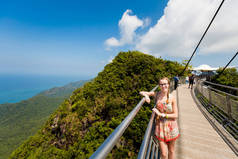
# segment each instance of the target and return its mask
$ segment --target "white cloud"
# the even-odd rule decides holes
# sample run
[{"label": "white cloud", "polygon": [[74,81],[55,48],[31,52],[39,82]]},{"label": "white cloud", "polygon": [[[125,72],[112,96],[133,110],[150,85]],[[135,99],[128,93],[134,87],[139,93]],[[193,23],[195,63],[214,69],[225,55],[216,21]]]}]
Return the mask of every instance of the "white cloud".
[{"label": "white cloud", "polygon": [[147,17],[148,18],[143,19],[144,25],[143,23],[143,28],[144,28],[150,25],[151,21],[151,19]]},{"label": "white cloud", "polygon": [[104,42],[109,46],[120,46],[120,43],[116,38],[112,37],[108,39]]},{"label": "white cloud", "polygon": [[[186,56],[190,56],[192,52],[197,44],[210,21],[222,0],[170,0],[167,5],[164,11],[164,15],[157,21],[157,24],[150,28],[147,33],[140,37],[139,41],[136,45],[136,49],[141,51],[155,55],[165,55],[177,57]],[[201,54],[216,53],[232,53],[236,51],[238,42],[238,9],[237,11],[238,1],[236,0],[228,0],[230,1],[225,1],[217,16],[209,30],[206,35],[201,45],[200,50]]]},{"label": "white cloud", "polygon": [[[123,15],[120,21],[119,22],[120,36],[121,36],[119,41],[114,37],[112,37],[106,40],[105,42],[106,46],[110,48],[110,47],[121,46],[125,45],[126,44],[133,44],[134,41],[133,41],[136,35],[135,31],[140,27],[142,27],[144,23],[143,21],[138,18],[138,17],[134,15],[131,15],[129,14],[133,12],[130,10],[126,10]],[[147,19],[146,21],[148,21]]]}]

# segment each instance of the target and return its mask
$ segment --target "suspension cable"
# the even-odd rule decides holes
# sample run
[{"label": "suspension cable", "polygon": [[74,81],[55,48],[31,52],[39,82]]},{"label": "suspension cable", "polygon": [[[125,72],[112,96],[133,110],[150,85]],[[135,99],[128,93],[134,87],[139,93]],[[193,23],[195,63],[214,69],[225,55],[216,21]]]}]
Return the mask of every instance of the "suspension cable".
[{"label": "suspension cable", "polygon": [[222,74],[227,67],[233,60],[237,55],[238,53],[237,51],[236,53],[233,57],[227,64],[223,69],[221,72],[221,73],[218,74],[217,78]]},{"label": "suspension cable", "polygon": [[192,58],[200,44],[206,34],[212,23],[220,9],[223,4],[225,0],[222,0],[222,1],[217,10],[212,19],[207,27],[200,40],[192,54],[184,69],[179,75],[180,76],[182,76],[188,66],[188,65],[190,62]]}]

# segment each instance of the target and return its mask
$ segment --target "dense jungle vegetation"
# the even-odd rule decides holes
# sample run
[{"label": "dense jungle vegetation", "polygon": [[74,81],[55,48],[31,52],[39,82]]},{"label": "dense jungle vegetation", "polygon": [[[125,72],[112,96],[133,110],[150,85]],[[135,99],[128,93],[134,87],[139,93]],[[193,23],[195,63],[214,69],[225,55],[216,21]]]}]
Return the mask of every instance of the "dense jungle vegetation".
[{"label": "dense jungle vegetation", "polygon": [[[211,81],[215,83],[221,84],[224,85],[238,88],[238,71],[234,68],[228,68],[220,75],[218,74],[220,74],[222,70],[221,67],[218,71],[217,69],[217,75],[213,76]],[[238,96],[238,91],[229,89],[228,88],[224,88],[217,86],[213,86],[213,87],[226,92],[231,94],[236,95]]]},{"label": "dense jungle vegetation", "polygon": [[[116,56],[112,62],[105,66],[104,70],[99,73],[97,77],[80,88],[74,91],[72,95],[60,105],[60,106],[50,117],[42,128],[38,133],[28,139],[17,149],[13,152],[10,158],[14,159],[27,158],[63,158],[67,159],[72,158],[89,158],[92,154],[138,103],[142,97],[138,93],[143,90],[150,91],[158,82],[159,78],[166,76],[170,78],[182,71],[184,67],[179,63],[158,58],[136,51],[130,51],[128,52],[121,52]],[[125,132],[108,157],[117,159],[126,158],[136,158],[149,118],[151,114],[152,105],[144,104],[140,111]]]},{"label": "dense jungle vegetation", "polygon": [[62,87],[57,87],[44,91],[33,97],[27,100],[22,101],[17,103],[12,103],[0,104],[0,159],[6,159],[11,153],[15,149],[25,140],[30,136],[34,135],[42,126],[53,112],[58,108],[60,103],[61,103],[70,96],[75,89],[83,85],[87,81],[81,80],[83,81],[73,82]]}]

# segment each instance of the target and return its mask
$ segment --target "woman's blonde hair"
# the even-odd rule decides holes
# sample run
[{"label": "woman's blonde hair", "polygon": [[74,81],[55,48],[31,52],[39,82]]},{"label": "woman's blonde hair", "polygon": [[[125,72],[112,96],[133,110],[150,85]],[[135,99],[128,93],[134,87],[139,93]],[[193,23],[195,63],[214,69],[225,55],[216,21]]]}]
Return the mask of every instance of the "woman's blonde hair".
[{"label": "woman's blonde hair", "polygon": [[170,103],[169,102],[169,98],[170,88],[169,90],[170,86],[170,82],[169,78],[165,77],[161,78],[159,81],[159,85],[160,83],[160,81],[163,80],[167,80],[169,86],[168,87],[167,97],[166,104]]}]

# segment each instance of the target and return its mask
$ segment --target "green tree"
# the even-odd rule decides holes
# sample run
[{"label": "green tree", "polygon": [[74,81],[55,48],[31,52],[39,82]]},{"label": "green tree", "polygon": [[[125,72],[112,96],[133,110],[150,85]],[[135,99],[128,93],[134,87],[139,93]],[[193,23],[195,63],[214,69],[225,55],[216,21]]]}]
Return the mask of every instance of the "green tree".
[{"label": "green tree", "polygon": [[[227,68],[220,76],[220,72],[221,73],[223,69],[221,68],[217,70],[217,74],[214,76],[213,77],[211,81],[215,83],[224,85],[234,87],[238,87],[238,73],[236,69],[234,68]],[[218,86],[216,86],[216,88],[226,92],[229,93],[231,93],[235,95],[238,95],[238,91],[233,90],[226,88],[222,88]]]}]

